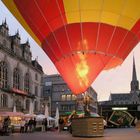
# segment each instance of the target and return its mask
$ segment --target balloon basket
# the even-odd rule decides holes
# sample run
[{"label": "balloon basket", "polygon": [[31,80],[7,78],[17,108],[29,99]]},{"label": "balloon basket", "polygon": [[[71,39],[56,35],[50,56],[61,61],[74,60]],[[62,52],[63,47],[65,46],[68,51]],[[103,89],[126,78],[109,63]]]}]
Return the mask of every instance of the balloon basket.
[{"label": "balloon basket", "polygon": [[104,136],[104,131],[103,118],[101,117],[85,117],[81,118],[76,118],[72,119],[72,136],[77,137],[100,137]]}]

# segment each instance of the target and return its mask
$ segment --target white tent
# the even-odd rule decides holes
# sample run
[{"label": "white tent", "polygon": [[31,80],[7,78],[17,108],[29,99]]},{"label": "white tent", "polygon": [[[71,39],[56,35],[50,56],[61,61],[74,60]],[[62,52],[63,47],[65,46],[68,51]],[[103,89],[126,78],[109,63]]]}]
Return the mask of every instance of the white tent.
[{"label": "white tent", "polygon": [[48,107],[49,106],[45,105],[45,113],[44,113],[46,118],[48,119],[49,116]]},{"label": "white tent", "polygon": [[36,121],[44,121],[42,120],[46,118],[44,114],[38,114],[40,115],[36,115]]},{"label": "white tent", "polygon": [[37,116],[34,114],[24,114],[24,116],[26,119],[35,118]]},{"label": "white tent", "polygon": [[[43,121],[44,118],[45,120],[46,116],[43,114],[38,114],[40,115],[36,115],[36,120],[39,121]],[[50,120],[55,121],[55,118],[53,118],[49,116],[47,118],[48,121],[52,121]]]},{"label": "white tent", "polygon": [[34,108],[33,103],[34,102],[30,101],[29,112],[29,114],[32,114],[30,115],[34,114]]},{"label": "white tent", "polygon": [[13,110],[14,113],[18,112],[16,110],[16,105],[14,105]]},{"label": "white tent", "polygon": [[49,116],[48,119],[49,120],[55,121],[55,118],[53,118]]},{"label": "white tent", "polygon": [[55,120],[55,127],[58,127],[59,125],[59,111],[58,107],[56,107],[56,111]]}]

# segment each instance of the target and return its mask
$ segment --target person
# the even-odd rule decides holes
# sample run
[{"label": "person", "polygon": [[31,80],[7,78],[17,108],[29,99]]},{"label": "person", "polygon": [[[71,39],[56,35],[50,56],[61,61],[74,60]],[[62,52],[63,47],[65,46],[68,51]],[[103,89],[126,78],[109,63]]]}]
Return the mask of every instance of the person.
[{"label": "person", "polygon": [[25,123],[24,128],[25,126],[25,133],[29,132],[28,131],[28,121],[26,119]]},{"label": "person", "polygon": [[3,128],[2,128],[4,133],[7,135],[9,133],[8,129],[11,123],[10,117],[9,116],[5,118],[3,124]]},{"label": "person", "polygon": [[107,121],[104,119],[103,118],[104,129],[106,129],[107,125]]},{"label": "person", "polygon": [[64,121],[62,117],[60,117],[59,120],[59,132],[61,132],[63,128]]},{"label": "person", "polygon": [[138,121],[137,117],[135,117],[134,122],[134,126],[136,127]]},{"label": "person", "polygon": [[84,106],[85,117],[90,117],[90,111],[87,106]]},{"label": "person", "polygon": [[29,131],[30,132],[34,131],[33,130],[33,122],[32,118],[31,118],[28,123]]},{"label": "person", "polygon": [[22,119],[20,125],[20,133],[24,133],[25,121],[26,120]]},{"label": "person", "polygon": [[72,123],[72,119],[74,118],[77,118],[78,116],[75,110],[74,110],[70,116],[69,115],[67,123],[69,132],[72,134],[72,125],[71,127]]},{"label": "person", "polygon": [[45,118],[42,123],[43,127],[43,131],[47,131],[48,123],[47,118]]},{"label": "person", "polygon": [[36,126],[36,118],[34,118],[33,123],[33,128],[35,132]]}]

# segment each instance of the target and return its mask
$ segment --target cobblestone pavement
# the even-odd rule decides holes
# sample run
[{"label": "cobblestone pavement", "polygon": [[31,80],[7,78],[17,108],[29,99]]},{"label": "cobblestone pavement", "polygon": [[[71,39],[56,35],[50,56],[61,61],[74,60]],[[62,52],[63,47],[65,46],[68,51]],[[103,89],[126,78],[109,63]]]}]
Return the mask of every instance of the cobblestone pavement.
[{"label": "cobblestone pavement", "polygon": [[9,136],[0,136],[0,140],[140,140],[140,132],[139,132],[134,128],[127,128],[121,129],[117,128],[119,129],[106,129],[104,135],[104,137],[85,138],[76,137],[72,137],[72,135],[65,131],[61,132],[62,133],[56,132],[40,132],[30,133],[22,134],[16,133]]}]

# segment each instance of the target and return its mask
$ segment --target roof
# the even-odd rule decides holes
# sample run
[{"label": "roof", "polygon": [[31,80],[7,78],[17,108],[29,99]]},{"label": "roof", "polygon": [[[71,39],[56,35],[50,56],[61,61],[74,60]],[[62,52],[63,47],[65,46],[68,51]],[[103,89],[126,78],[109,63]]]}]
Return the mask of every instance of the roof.
[{"label": "roof", "polygon": [[110,97],[111,95],[111,100],[114,100],[112,101],[117,100],[130,100],[131,96],[129,93],[119,93],[117,94],[111,94]]},{"label": "roof", "polygon": [[39,69],[42,73],[43,71],[42,67],[36,60],[32,60],[32,64],[35,68]]}]

